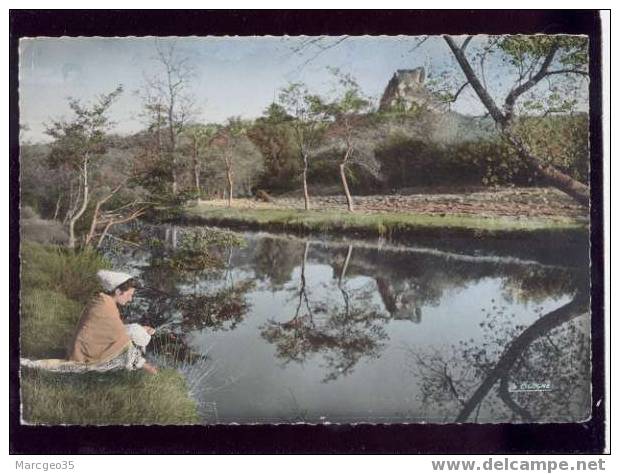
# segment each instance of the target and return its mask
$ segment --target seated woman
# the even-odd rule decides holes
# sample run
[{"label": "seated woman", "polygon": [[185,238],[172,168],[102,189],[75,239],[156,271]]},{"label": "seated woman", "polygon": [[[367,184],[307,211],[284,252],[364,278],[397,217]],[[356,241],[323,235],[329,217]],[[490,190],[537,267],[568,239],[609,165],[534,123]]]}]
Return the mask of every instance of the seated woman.
[{"label": "seated woman", "polygon": [[[75,334],[69,346],[68,360],[91,366],[93,370],[104,371],[124,368],[130,370],[142,369],[152,374],[157,373],[157,368],[146,362],[140,350],[132,341],[131,337],[121,319],[118,306],[123,306],[130,302],[138,285],[131,275],[125,273],[101,270],[97,274],[105,291],[96,295],[85,308],[78,323]],[[142,326],[147,334],[152,334],[155,330],[147,326]]]}]

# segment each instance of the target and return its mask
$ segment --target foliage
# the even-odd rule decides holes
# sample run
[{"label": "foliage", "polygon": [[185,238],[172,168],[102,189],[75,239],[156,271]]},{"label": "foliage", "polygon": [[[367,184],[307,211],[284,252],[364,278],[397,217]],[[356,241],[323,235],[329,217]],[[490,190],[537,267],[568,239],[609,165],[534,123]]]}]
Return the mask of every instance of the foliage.
[{"label": "foliage", "polygon": [[209,188],[225,191],[229,197],[236,195],[250,195],[257,182],[263,170],[263,157],[260,151],[248,137],[248,133],[252,126],[252,122],[236,117],[230,117],[224,126],[219,129],[212,140],[207,154],[208,164],[206,168],[207,179],[209,183]]},{"label": "foliage", "polygon": [[[557,35],[513,36],[490,37],[478,47],[475,55],[469,59],[465,51],[475,37],[469,35],[459,46],[453,37],[445,34],[444,38],[466,78],[466,83],[459,90],[470,85],[499,128],[503,137],[514,149],[522,161],[541,175],[552,185],[571,196],[582,205],[589,205],[589,191],[588,186],[563,172],[530,149],[518,131],[517,121],[525,115],[530,114],[543,117],[549,114],[574,112],[580,101],[586,101],[584,84],[587,79],[587,40],[583,37]],[[498,93],[489,87],[486,80],[484,65],[487,56],[495,56],[505,63],[513,66],[513,74],[506,74],[512,84],[500,84],[507,92],[500,107],[498,100]],[[477,71],[472,66],[471,59],[478,62]]]},{"label": "foliage", "polygon": [[[341,180],[339,174],[339,160],[343,157],[338,149],[330,149],[316,154],[313,158],[313,166],[309,169],[308,176],[309,182],[313,184],[318,183],[323,186],[341,185]],[[345,174],[349,185],[352,192],[357,195],[366,195],[380,192],[385,189],[385,180],[380,170],[379,175],[367,167],[355,162],[355,161],[345,167]]]},{"label": "foliage", "polygon": [[55,210],[56,202],[62,193],[69,189],[67,180],[71,171],[63,168],[50,168],[48,157],[50,150],[50,145],[35,144],[20,144],[20,195],[22,208],[25,205],[32,207],[41,217],[52,217]]},{"label": "foliage", "polygon": [[573,114],[542,117],[531,116],[519,118],[516,122],[514,129],[527,145],[532,152],[541,157],[543,163],[554,166],[566,174],[583,183],[589,183],[589,121],[586,114]]},{"label": "foliage", "polygon": [[38,218],[40,217],[33,208],[27,205],[22,204],[20,207],[20,219],[29,219]]},{"label": "foliage", "polygon": [[207,151],[218,131],[219,127],[214,124],[210,124],[204,125],[195,123],[186,126],[183,132],[180,148],[181,153],[191,158],[194,171],[194,185],[199,188],[194,190],[198,199],[207,196],[202,186],[201,172],[204,168]]},{"label": "foliage", "polygon": [[[463,54],[467,51],[472,68],[492,100],[499,106],[500,89],[509,91],[503,99],[503,113],[507,122],[515,117],[512,110],[516,107],[520,113],[571,113],[579,103],[575,100],[583,91],[583,81],[587,77],[588,57],[588,41],[586,37],[563,35],[513,35],[495,36],[491,35],[486,37],[472,37],[461,45]],[[458,86],[457,77],[449,71],[442,71],[430,84],[434,92],[447,92],[448,102],[454,101],[462,90]],[[503,80],[495,81],[487,81],[487,66],[495,62],[500,62],[511,67]]]},{"label": "foliage", "polygon": [[155,60],[155,73],[145,76],[145,82],[140,93],[143,103],[144,116],[147,120],[150,139],[148,154],[154,155],[156,162],[168,161],[170,174],[168,178],[169,192],[175,196],[179,190],[179,178],[178,174],[180,165],[179,141],[191,117],[196,114],[195,101],[190,89],[190,85],[194,75],[194,69],[188,58],[181,53],[174,42],[165,44],[157,41],[155,45],[156,53]]},{"label": "foliage", "polygon": [[222,268],[224,264],[222,258],[217,251],[217,247],[238,247],[244,244],[243,238],[231,232],[222,232],[205,229],[197,229],[184,235],[178,247],[170,252],[164,255],[161,263],[178,272],[191,272],[215,268]]},{"label": "foliage", "polygon": [[343,72],[336,68],[329,68],[334,80],[336,81],[336,97],[330,101],[326,101],[323,105],[325,108],[328,118],[330,118],[335,122],[342,121],[349,117],[365,113],[369,111],[371,106],[371,102],[369,98],[364,95],[359,85],[353,76]]},{"label": "foliage", "polygon": [[305,209],[308,210],[310,206],[307,184],[307,175],[310,164],[310,156],[322,142],[328,125],[326,118],[326,110],[320,97],[310,93],[305,84],[298,82],[289,84],[286,88],[282,89],[279,96],[279,103],[284,111],[291,117],[290,124],[297,154],[300,163],[304,196]]},{"label": "foliage", "polygon": [[[446,186],[545,185],[543,177],[522,160],[512,146],[500,137],[462,141],[445,144],[434,143],[424,139],[411,137],[401,132],[390,135],[378,145],[375,151],[386,186],[393,188],[415,186]],[[523,117],[516,121],[515,127],[531,149],[543,158],[544,162],[551,164],[576,179],[587,183],[589,162],[587,117],[581,114],[569,116]]]},{"label": "foliage", "polygon": [[84,156],[91,156],[102,155],[105,150],[105,134],[111,124],[106,114],[113,103],[123,91],[122,86],[118,86],[113,92],[99,96],[93,104],[83,105],[78,99],[69,99],[69,106],[74,116],[72,121],[61,120],[53,120],[47,127],[46,133],[55,140],[48,159],[51,167],[58,168],[65,165],[73,169],[80,169],[83,164]]},{"label": "foliage", "polygon": [[284,112],[290,117],[289,122],[293,130],[293,136],[298,153],[309,153],[320,144],[323,139],[327,127],[326,116],[326,111],[322,99],[317,95],[311,94],[306,85],[298,82],[289,84],[286,88],[282,89],[279,96],[279,104]]},{"label": "foliage", "polygon": [[257,182],[257,188],[273,191],[286,191],[296,188],[299,184],[300,164],[295,149],[295,144],[290,119],[282,106],[273,102],[256,121],[248,131],[248,137],[259,149],[264,159],[264,168]]},{"label": "foliage", "polygon": [[375,168],[374,164],[373,135],[370,130],[376,130],[368,120],[368,114],[371,110],[371,101],[363,94],[359,85],[351,75],[345,74],[334,68],[332,72],[338,84],[337,95],[333,100],[324,102],[322,106],[325,112],[326,119],[330,122],[326,135],[331,138],[336,148],[339,152],[339,173],[342,183],[343,191],[346,197],[349,211],[354,211],[354,206],[347,178],[347,169],[353,163],[367,167],[371,169]]},{"label": "foliage", "polygon": [[[251,196],[261,189],[274,193],[292,191],[302,184],[319,185],[338,184],[338,161],[345,161],[344,180],[355,194],[419,185],[541,185],[543,173],[513,150],[516,145],[485,135],[479,140],[466,130],[459,143],[446,143],[451,130],[467,128],[469,117],[431,112],[422,106],[407,110],[396,107],[375,114],[370,97],[366,97],[353,77],[335,68],[330,68],[336,87],[322,98],[297,81],[282,89],[277,99],[253,122],[232,118],[223,124],[198,123],[191,91],[194,79],[193,68],[177,47],[157,43],[154,73],[146,78],[139,95],[143,100],[145,129],[129,137],[110,135],[106,112],[122,89],[100,96],[89,106],[72,99],[69,104],[74,116],[71,120],[54,120],[47,126],[54,143],[47,145],[21,145],[22,202],[33,207],[43,218],[56,218],[66,224],[80,197],[80,161],[86,151],[99,159],[89,162],[91,201],[76,224],[76,233],[87,231],[94,209],[94,201],[131,175],[135,177],[108,203],[112,208],[137,199],[168,207],[171,216],[190,199],[222,197],[226,190],[227,168],[232,170],[233,196]],[[559,35],[478,36],[460,45],[482,83],[510,124],[509,130],[545,166],[550,165],[582,183],[588,182],[588,119],[586,113],[577,113],[587,99],[583,93],[588,70],[588,45],[586,37]],[[453,69],[430,74],[423,86],[444,102],[452,103],[473,88]],[[489,78],[499,62],[513,71],[493,81]],[[536,73],[548,56],[552,58],[540,81]],[[222,163],[227,152],[232,157],[229,166]]]},{"label": "foliage", "polygon": [[178,199],[170,190],[170,175],[172,172],[172,163],[168,160],[156,158],[148,163],[141,171],[140,175],[137,178],[138,183],[145,188],[149,194],[149,200],[160,205],[174,205]]},{"label": "foliage", "polygon": [[225,288],[212,294],[197,295],[181,299],[178,306],[183,316],[182,328],[186,331],[200,330],[208,327],[211,331],[223,330],[233,330],[246,316],[250,308],[245,296],[250,289],[254,287],[254,282],[246,281],[231,288]]},{"label": "foliage", "polygon": [[[111,124],[107,115],[110,107],[123,90],[120,86],[111,93],[99,96],[94,103],[84,106],[78,100],[70,99],[69,105],[74,115],[69,121],[63,119],[53,121],[47,128],[46,133],[54,139],[48,159],[49,167],[55,169],[65,169],[68,175],[69,187],[63,190],[58,197],[54,218],[58,217],[62,195],[67,192],[65,221],[68,225],[69,238],[67,244],[71,248],[75,248],[77,240],[76,231],[76,223],[83,217],[88,208],[94,201],[94,197],[102,200],[101,204],[114,195],[123,185],[124,178],[113,183],[114,191],[106,190],[108,197],[94,196],[93,164],[104,155],[107,146],[106,134]],[[100,204],[98,200],[90,220],[93,225],[89,227],[82,222],[79,230],[90,229],[84,241],[86,247],[94,236],[97,228],[97,218]],[[105,180],[99,180],[97,184],[104,189]],[[116,177],[118,173],[112,173]]]},{"label": "foliage", "polygon": [[[559,48],[557,61],[561,66],[582,69],[587,65],[588,57],[588,42],[587,37],[561,35],[557,36],[537,35],[532,36],[518,35],[509,35],[500,38],[497,42],[497,46],[502,52],[506,54],[510,63],[519,68],[523,68],[527,64],[532,61],[538,61],[546,56],[555,48]],[[495,40],[491,36],[490,41]]]},{"label": "foliage", "polygon": [[[519,163],[514,161],[514,157],[499,140],[483,140],[475,142],[465,142],[453,145],[439,145],[416,139],[411,139],[400,134],[391,136],[378,148],[376,152],[386,184],[392,188],[401,188],[411,186],[454,186],[511,183],[509,171]],[[518,180],[512,182],[518,185]],[[498,173],[501,169],[505,173]]]}]

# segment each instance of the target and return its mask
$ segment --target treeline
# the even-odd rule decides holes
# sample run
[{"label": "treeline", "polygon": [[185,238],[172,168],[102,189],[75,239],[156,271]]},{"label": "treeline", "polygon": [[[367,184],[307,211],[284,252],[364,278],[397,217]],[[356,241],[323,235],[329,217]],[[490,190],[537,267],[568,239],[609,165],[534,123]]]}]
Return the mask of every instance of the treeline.
[{"label": "treeline", "polygon": [[[274,103],[263,116],[252,122],[232,121],[225,126],[214,124],[190,124],[179,140],[176,173],[178,182],[177,199],[211,199],[231,197],[251,197],[260,189],[274,195],[300,190],[302,163],[299,159],[291,125],[277,115],[282,112]],[[437,186],[442,187],[513,185],[523,186],[544,185],[544,179],[522,161],[510,145],[497,136],[443,142],[430,139],[414,126],[408,131],[397,118],[389,117],[380,127],[394,128],[370,145],[376,170],[354,163],[346,171],[352,194],[390,193],[404,188]],[[146,130],[131,136],[107,135],[104,140],[105,154],[92,171],[93,187],[108,190],[131,175],[132,184],[116,198],[119,203],[139,199],[151,202],[163,202],[174,199],[171,189],[172,165],[155,147],[153,131]],[[22,203],[35,209],[41,216],[62,221],[73,206],[71,202],[78,186],[71,178],[71,170],[57,165],[50,158],[56,144],[24,144],[21,150],[21,181]],[[589,170],[588,137],[588,119],[584,113],[564,116],[523,119],[521,126],[530,146],[555,166],[579,181],[587,183]],[[341,183],[339,172],[340,150],[335,147],[321,150],[311,157],[308,172],[308,183],[319,192],[336,192]],[[245,127],[243,135],[235,137],[232,142],[214,140],[209,136],[229,126]],[[228,169],[232,173],[233,187],[227,180]]]},{"label": "treeline", "polygon": [[[157,48],[159,70],[146,77],[142,91],[144,130],[128,137],[110,134],[109,110],[123,91],[122,86],[86,104],[70,98],[71,117],[46,123],[46,132],[53,140],[48,145],[21,145],[21,204],[31,207],[38,216],[58,222],[67,230],[69,247],[99,247],[114,226],[133,220],[154,207],[181,205],[191,199],[227,199],[229,207],[236,196],[254,196],[260,190],[272,195],[297,191],[303,196],[305,209],[311,208],[311,194],[333,192],[345,194],[349,212],[354,212],[354,194],[387,193],[414,186],[487,186],[508,184],[539,185],[549,178],[548,167],[584,184],[588,182],[588,126],[587,115],[567,112],[521,116],[511,119],[511,134],[501,133],[487,121],[487,130],[482,131],[483,120],[451,113],[439,113],[415,103],[407,109],[377,110],[352,76],[332,68],[334,87],[330,95],[318,95],[301,83],[292,83],[281,90],[277,99],[254,121],[231,116],[224,124],[200,123],[196,106],[191,94],[192,76],[187,61],[177,55],[173,46]],[[524,148],[537,159],[523,159]]]},{"label": "treeline", "polygon": [[[353,194],[385,193],[412,187],[451,187],[508,185],[529,186],[545,185],[544,180],[520,160],[513,148],[498,136],[447,142],[435,141],[418,133],[408,133],[400,127],[371,145],[378,171],[373,173],[366,167],[354,164],[346,170]],[[245,124],[248,132],[231,147],[231,154],[237,162],[234,170],[233,197],[251,197],[260,189],[274,195],[299,190],[301,186],[301,166],[290,126],[276,117],[277,109],[274,103],[261,118]],[[128,191],[132,196],[159,202],[172,197],[170,191],[171,163],[152,150],[152,134],[147,130],[131,136],[108,135],[105,140],[106,152],[92,175],[97,187],[108,188],[132,170],[136,176],[134,186]],[[584,113],[567,116],[523,119],[522,126],[532,148],[557,168],[584,183],[588,181],[589,164],[588,141],[588,119]],[[225,161],[219,157],[222,145],[207,147],[204,130],[218,130],[217,124],[199,125],[193,123],[179,141],[179,157],[176,168],[179,198],[226,198],[228,191]],[[68,210],[72,184],[68,178],[69,170],[54,166],[49,160],[54,144],[24,144],[21,149],[21,181],[22,203],[35,209],[41,216],[62,220]],[[340,185],[338,170],[340,151],[335,148],[317,153],[312,157],[308,172],[308,183],[319,192],[339,192],[336,187]]]}]

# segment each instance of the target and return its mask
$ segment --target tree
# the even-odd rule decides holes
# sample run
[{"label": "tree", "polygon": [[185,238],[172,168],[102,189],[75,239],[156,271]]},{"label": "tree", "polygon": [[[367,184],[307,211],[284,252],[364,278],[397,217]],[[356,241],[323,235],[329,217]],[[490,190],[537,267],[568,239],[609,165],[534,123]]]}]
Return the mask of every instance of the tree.
[{"label": "tree", "polygon": [[318,96],[310,94],[306,86],[302,83],[292,83],[281,91],[279,98],[279,102],[291,119],[290,124],[293,131],[294,142],[302,165],[302,181],[304,197],[304,210],[309,210],[310,204],[307,181],[310,154],[322,141],[326,127],[325,112],[322,102]]},{"label": "tree", "polygon": [[346,175],[349,164],[361,156],[363,151],[361,146],[364,140],[364,136],[368,131],[368,115],[371,104],[370,100],[364,96],[358,84],[351,75],[342,73],[337,69],[331,69],[338,83],[340,90],[339,96],[332,101],[324,104],[326,116],[332,121],[326,134],[335,141],[341,150],[341,159],[339,165],[340,177],[349,212],[354,212],[354,206]]},{"label": "tree", "polygon": [[253,127],[248,132],[248,136],[261,152],[265,160],[265,168],[258,185],[266,190],[290,190],[297,186],[300,173],[300,165],[295,148],[292,130],[290,123],[291,119],[282,106],[273,102],[254,123]]},{"label": "tree", "polygon": [[118,86],[112,93],[100,95],[92,105],[82,105],[77,99],[70,99],[69,105],[74,115],[73,119],[69,121],[63,119],[53,121],[47,128],[46,133],[55,139],[49,158],[51,167],[68,166],[78,178],[76,198],[68,213],[69,247],[74,249],[76,244],[75,227],[76,223],[85,212],[89,203],[90,195],[90,178],[89,173],[92,161],[104,154],[105,150],[105,132],[110,128],[110,122],[107,116],[108,110],[115,100],[122,93],[122,87]]},{"label": "tree", "polygon": [[[467,84],[472,88],[497,125],[505,139],[514,147],[520,158],[547,180],[550,184],[569,195],[584,206],[589,204],[589,187],[559,170],[539,156],[534,154],[518,133],[518,121],[517,107],[521,100],[526,111],[542,114],[568,112],[576,105],[570,96],[560,94],[558,82],[574,76],[587,78],[587,39],[582,37],[537,35],[533,36],[519,36],[490,37],[478,56],[480,65],[478,73],[475,71],[466,53],[467,48],[474,37],[468,36],[459,46],[452,36],[445,35],[444,39],[454,56],[467,81],[458,91],[462,91]],[[516,80],[505,97],[501,110],[492,96],[484,74],[484,65],[487,55],[498,54],[504,62],[514,66],[516,73]],[[548,85],[548,94],[535,95],[542,85]]]},{"label": "tree", "polygon": [[187,122],[195,112],[194,107],[194,99],[189,90],[189,85],[193,75],[193,70],[189,63],[188,58],[181,56],[177,51],[175,43],[164,43],[156,42],[156,60],[162,71],[157,75],[145,77],[145,85],[142,93],[145,112],[150,121],[151,127],[156,133],[158,155],[165,154],[170,165],[171,192],[173,196],[177,196],[179,189],[178,163],[179,165],[178,147],[179,137],[183,132]]},{"label": "tree", "polygon": [[193,175],[195,190],[199,200],[203,193],[201,189],[201,162],[204,158],[207,149],[216,135],[217,127],[209,125],[194,124],[185,128],[184,135],[189,141],[189,153],[192,157]]},{"label": "tree", "polygon": [[[589,205],[589,187],[556,167],[542,154],[529,145],[518,129],[522,118],[527,114],[544,117],[550,114],[567,114],[572,112],[577,104],[575,98],[584,80],[588,79],[588,41],[586,37],[561,35],[509,36],[489,36],[484,42],[469,35],[459,47],[453,37],[444,34],[444,38],[466,78],[467,82],[447,88],[434,84],[435,95],[452,104],[468,86],[472,88],[497,125],[504,138],[519,156],[521,161],[553,186],[567,194],[583,205]],[[503,63],[514,67],[514,82],[505,97],[502,109],[493,97],[494,85],[485,78],[493,55],[496,63]],[[299,54],[311,48],[315,49],[314,54],[305,61],[304,65],[316,59],[320,55],[349,38],[345,36],[338,38],[320,37],[304,42],[292,51]],[[420,37],[412,50],[416,49],[430,37]],[[446,82],[446,76],[439,83]],[[581,171],[572,174],[582,175]]]},{"label": "tree", "polygon": [[233,198],[234,188],[234,180],[236,174],[238,178],[243,178],[250,181],[257,175],[262,167],[261,156],[258,151],[247,137],[247,133],[252,124],[237,117],[228,119],[226,125],[219,130],[211,141],[213,151],[218,157],[220,162],[224,167],[227,186],[227,194],[228,206],[231,207]]}]

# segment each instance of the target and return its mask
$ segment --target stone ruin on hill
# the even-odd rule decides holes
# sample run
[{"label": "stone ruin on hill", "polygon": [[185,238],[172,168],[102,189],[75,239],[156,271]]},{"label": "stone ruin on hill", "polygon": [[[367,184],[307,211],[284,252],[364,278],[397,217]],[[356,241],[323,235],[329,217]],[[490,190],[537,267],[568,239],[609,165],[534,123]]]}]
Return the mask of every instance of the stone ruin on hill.
[{"label": "stone ruin on hill", "polygon": [[493,120],[489,117],[479,117],[464,115],[450,110],[449,105],[440,101],[433,95],[425,84],[425,71],[423,67],[418,67],[414,69],[400,69],[395,72],[385,88],[379,107],[379,111],[384,112],[394,111],[409,112],[422,108],[432,112],[433,127],[425,134],[425,139],[438,143],[456,143],[465,141],[491,138],[497,135]]},{"label": "stone ruin on hill", "polygon": [[410,111],[414,108],[422,107],[437,113],[443,113],[448,110],[447,105],[441,103],[435,98],[424,84],[425,78],[425,71],[423,67],[419,67],[414,69],[400,69],[396,71],[386,87],[380,102],[379,111],[386,111],[395,109],[399,110]]}]

